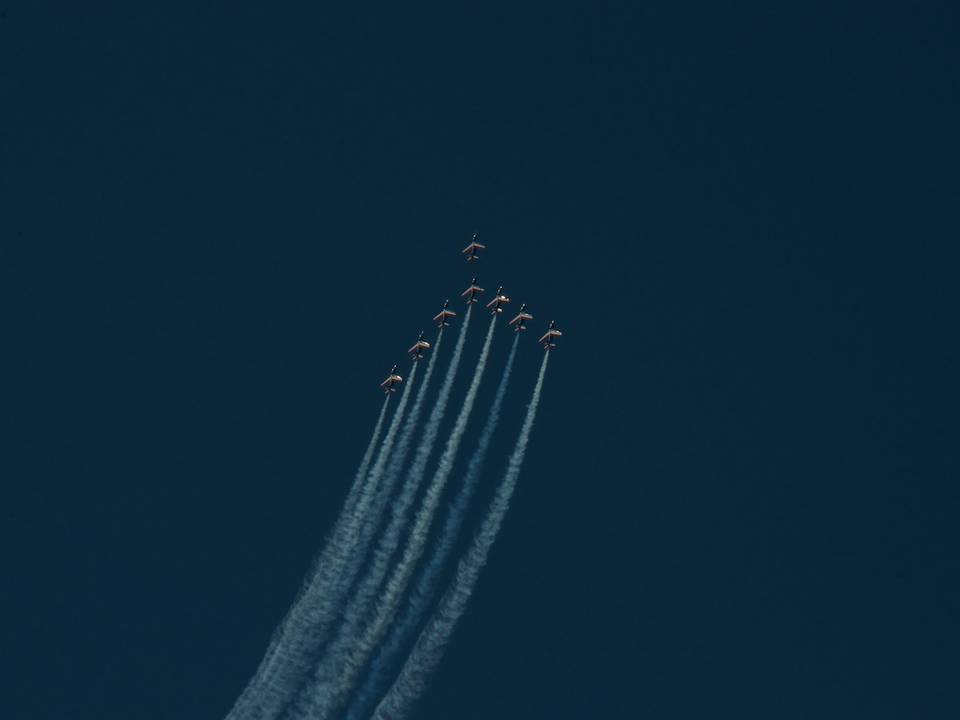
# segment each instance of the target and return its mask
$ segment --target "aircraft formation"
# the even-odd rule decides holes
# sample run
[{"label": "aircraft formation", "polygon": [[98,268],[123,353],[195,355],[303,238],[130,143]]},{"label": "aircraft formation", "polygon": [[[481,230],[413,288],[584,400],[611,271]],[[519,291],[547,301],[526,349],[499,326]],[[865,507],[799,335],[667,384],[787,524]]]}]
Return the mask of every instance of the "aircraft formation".
[{"label": "aircraft formation", "polygon": [[[513,327],[515,332],[519,333],[528,330],[527,323],[535,318],[527,310],[527,304],[522,304],[517,315],[509,321],[508,325]],[[556,321],[551,319],[546,333],[537,342],[547,351],[557,348],[556,339],[563,334],[556,327]],[[499,285],[494,297],[485,307],[494,315],[502,314],[505,306],[512,301],[504,293],[504,287]],[[474,275],[469,286],[461,295],[467,305],[476,304],[486,289],[478,285],[479,277]],[[457,317],[457,313],[449,309],[450,302],[447,298],[438,314],[431,319],[440,328],[449,327],[453,318]],[[474,233],[469,244],[462,251],[469,263],[480,260],[479,252],[487,247],[478,242],[478,233]],[[397,367],[395,364],[386,378],[379,386],[387,394],[394,392],[403,381],[402,377],[396,373]],[[424,339],[425,333],[421,331],[415,343],[407,352],[413,360],[423,359],[423,353],[432,346]]]},{"label": "aircraft formation", "polygon": [[[432,320],[438,330],[431,341],[422,330],[407,351],[411,361],[406,380],[394,365],[380,387],[386,396],[342,509],[299,595],[273,635],[260,664],[225,720],[409,720],[465,611],[507,513],[531,435],[551,355],[562,332],[552,320],[538,342],[545,349],[539,358],[540,368],[508,457],[491,459],[502,464],[499,483],[486,496],[487,507],[479,517],[472,513],[491,471],[484,471],[501,416],[510,413],[508,388],[521,342],[535,319],[525,303],[514,314],[511,297],[502,286],[487,294],[476,275],[460,296],[467,309],[458,313],[447,299]],[[482,346],[468,350],[477,363],[465,373],[461,368],[470,327],[482,303],[489,316]],[[475,407],[489,363],[499,375],[485,419],[477,420]],[[458,372],[465,376],[466,388],[454,419],[444,427]],[[508,352],[490,353],[501,317],[512,334]],[[468,263],[477,262],[484,248],[475,235],[463,253]],[[427,395],[441,356],[447,358],[435,393]],[[444,329],[456,324],[454,336],[443,353]],[[475,444],[471,455],[458,462],[462,445]]]}]

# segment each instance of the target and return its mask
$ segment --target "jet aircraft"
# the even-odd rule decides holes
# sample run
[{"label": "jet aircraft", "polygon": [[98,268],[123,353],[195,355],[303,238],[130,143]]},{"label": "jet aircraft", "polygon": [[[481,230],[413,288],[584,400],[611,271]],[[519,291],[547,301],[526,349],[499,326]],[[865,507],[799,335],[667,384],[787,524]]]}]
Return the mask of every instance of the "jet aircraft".
[{"label": "jet aircraft", "polygon": [[516,332],[526,331],[525,321],[534,319],[532,315],[526,312],[526,306],[524,303],[520,308],[519,314],[508,323],[508,325],[512,325],[516,324],[515,331]]},{"label": "jet aircraft", "polygon": [[438,327],[445,327],[450,325],[448,319],[456,316],[456,312],[448,310],[449,304],[449,300],[445,300],[443,307],[440,313],[431,320],[436,323],[437,323]]},{"label": "jet aircraft", "polygon": [[472,262],[479,259],[478,251],[485,249],[486,246],[477,242],[478,233],[474,233],[470,243],[462,252],[467,255],[467,261]]},{"label": "jet aircraft", "polygon": [[551,321],[549,325],[547,333],[542,336],[538,342],[542,344],[545,350],[556,348],[555,338],[561,336],[562,332],[556,329],[556,321]]},{"label": "jet aircraft", "polygon": [[465,298],[468,304],[476,303],[478,295],[484,292],[483,288],[477,286],[478,277],[476,275],[472,280],[469,288],[460,295]]},{"label": "jet aircraft", "polygon": [[429,343],[424,340],[425,333],[422,330],[416,342],[408,351],[414,361],[423,358],[423,351],[428,349],[431,347]]},{"label": "jet aircraft", "polygon": [[396,391],[395,386],[403,382],[402,377],[397,374],[396,375],[397,365],[394,365],[385,381],[379,385],[387,394]]},{"label": "jet aircraft", "polygon": [[489,302],[485,307],[490,310],[492,314],[498,314],[503,312],[502,305],[510,302],[510,298],[502,294],[503,286],[499,286],[497,290],[494,299]]}]

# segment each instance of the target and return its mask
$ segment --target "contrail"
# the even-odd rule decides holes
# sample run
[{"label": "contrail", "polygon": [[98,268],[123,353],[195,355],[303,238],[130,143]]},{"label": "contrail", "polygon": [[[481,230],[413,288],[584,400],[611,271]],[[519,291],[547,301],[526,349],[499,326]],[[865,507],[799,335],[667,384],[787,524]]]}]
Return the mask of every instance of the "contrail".
[{"label": "contrail", "polygon": [[459,619],[465,611],[481,570],[486,562],[489,551],[496,538],[509,505],[523,461],[540,397],[549,356],[548,351],[544,357],[540,372],[515,449],[509,460],[506,472],[477,535],[466,554],[459,563],[455,577],[420,636],[398,677],[376,709],[372,720],[398,720],[407,716],[413,705],[425,690],[430,677],[438,665]]},{"label": "contrail", "polygon": [[[429,360],[424,378],[418,389],[411,411],[408,416],[384,471],[377,478],[371,473],[371,486],[377,490],[372,504],[361,519],[360,536],[341,574],[339,584],[345,585],[344,594],[352,586],[366,558],[371,542],[382,524],[385,506],[390,499],[408,453],[411,440],[417,424],[442,341],[443,333],[441,329]],[[456,349],[450,365],[460,361]],[[457,347],[462,348],[462,342],[458,342]]]},{"label": "contrail", "polygon": [[347,517],[355,506],[378,442],[389,404],[390,396],[386,396],[369,442],[356,473],[340,515],[322,550],[307,573],[295,600],[273,635],[258,669],[233,706],[228,718],[243,716],[250,711],[249,705],[253,696],[258,692],[266,676],[270,672],[282,640],[289,635],[289,625],[294,622],[293,615],[303,613],[302,605],[305,601],[305,596],[314,583],[314,579],[321,565],[329,561],[333,546],[343,534]]},{"label": "contrail", "polygon": [[339,605],[346,590],[340,577],[355,544],[370,503],[376,495],[376,479],[381,475],[402,418],[417,369],[415,364],[411,371],[371,471],[362,485],[354,507],[325,548],[307,588],[303,591],[300,603],[289,612],[278,632],[280,636],[275,642],[276,650],[256,678],[258,689],[249,693],[249,701],[242,707],[234,706],[226,720],[273,720],[289,705],[310,670],[317,649],[325,642],[331,625],[338,615]]},{"label": "contrail", "polygon": [[[342,627],[338,634],[338,640],[341,644],[356,632],[356,628],[367,616],[398,545],[407,520],[408,510],[415,499],[425,474],[426,466],[438,433],[461,360],[472,308],[468,310],[435,404],[428,419],[424,434],[406,478],[401,492],[392,505],[391,520],[376,548],[370,567],[344,611]],[[399,448],[391,460],[387,475],[393,475],[388,484],[393,485],[402,468],[403,460]],[[413,427],[408,423],[401,438],[409,443]],[[367,544],[362,555],[354,561],[354,577],[361,567]],[[381,496],[381,511],[388,498]],[[336,645],[326,656],[336,652]]]},{"label": "contrail", "polygon": [[328,718],[342,704],[367,660],[377,645],[395,614],[398,605],[427,543],[431,523],[447,480],[453,468],[457,453],[476,397],[486,364],[497,320],[495,315],[491,321],[477,365],[463,404],[415,520],[402,556],[384,587],[371,619],[364,628],[365,614],[354,613],[353,602],[347,612],[350,617],[331,649],[319,666],[298,701],[294,718]]},{"label": "contrail", "polygon": [[387,395],[369,443],[362,458],[361,463],[355,475],[353,483],[347,499],[345,503],[345,509],[350,507],[355,503],[361,483],[370,465],[382,427],[390,397]]},{"label": "contrail", "polygon": [[520,336],[516,336],[485,425],[480,436],[477,447],[469,462],[462,485],[452,504],[444,526],[436,545],[436,549],[421,572],[403,613],[394,625],[384,643],[377,651],[370,665],[366,679],[349,709],[346,720],[361,720],[369,716],[370,707],[383,689],[385,668],[393,664],[402,651],[404,645],[420,625],[433,599],[441,572],[458,538],[466,510],[476,488],[491,441],[498,422],[509,382]]}]

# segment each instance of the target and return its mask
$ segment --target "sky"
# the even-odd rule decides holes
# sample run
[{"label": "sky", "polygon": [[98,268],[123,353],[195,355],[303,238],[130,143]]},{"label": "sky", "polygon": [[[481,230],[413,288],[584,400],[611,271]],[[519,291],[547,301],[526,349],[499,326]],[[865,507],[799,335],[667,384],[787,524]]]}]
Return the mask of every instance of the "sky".
[{"label": "sky", "polygon": [[[921,9],[848,4],[558,3],[524,6],[324,8],[314,3],[160,6],[42,3],[0,3],[0,272],[4,441],[2,714],[12,720],[222,718],[244,687],[338,513],[380,407],[377,385],[447,298],[456,297],[474,275],[531,307],[534,332],[555,318],[565,333],[549,367],[540,411],[514,502],[468,612],[416,718],[663,718],[956,717],[960,594],[957,545],[955,325],[957,251],[953,218],[956,124],[955,11],[935,3]],[[541,358],[533,337],[525,337],[480,496],[488,499],[512,446]],[[459,253],[475,230],[489,250],[470,267]],[[505,361],[510,337],[501,327],[490,355],[495,369]],[[483,332],[473,325],[464,368],[479,351]],[[493,382],[483,386],[477,407],[489,405]]]}]

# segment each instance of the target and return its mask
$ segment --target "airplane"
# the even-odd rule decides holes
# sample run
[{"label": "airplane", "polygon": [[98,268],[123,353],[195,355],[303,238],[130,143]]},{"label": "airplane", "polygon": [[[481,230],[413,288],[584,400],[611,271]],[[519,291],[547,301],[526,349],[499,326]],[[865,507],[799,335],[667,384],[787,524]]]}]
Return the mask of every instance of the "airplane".
[{"label": "airplane", "polygon": [[508,323],[508,325],[512,325],[516,324],[515,332],[525,331],[527,329],[524,323],[528,320],[532,320],[533,316],[526,312],[526,304],[521,305],[519,314]]},{"label": "airplane", "polygon": [[429,343],[424,340],[425,333],[421,331],[416,343],[408,351],[414,360],[420,360],[423,356],[423,351],[431,347]]},{"label": "airplane", "polygon": [[503,286],[499,286],[497,290],[494,299],[486,305],[486,308],[491,310],[492,315],[502,313],[502,305],[510,302],[510,298],[502,294]]},{"label": "airplane", "polygon": [[433,322],[437,323],[438,327],[445,327],[451,324],[446,320],[457,315],[455,312],[448,310],[450,300],[444,300],[443,308],[439,314],[432,319]]},{"label": "airplane", "polygon": [[396,391],[394,386],[403,382],[402,376],[396,375],[397,365],[394,365],[387,378],[380,386],[386,394]]},{"label": "airplane", "polygon": [[460,295],[466,299],[467,304],[477,303],[476,297],[480,294],[484,292],[483,288],[477,286],[478,277],[476,275],[472,280],[469,288]]},{"label": "airplane", "polygon": [[467,255],[467,261],[472,262],[479,259],[478,252],[486,248],[486,246],[477,242],[478,233],[474,233],[470,243],[462,252]]},{"label": "airplane", "polygon": [[556,329],[556,321],[551,321],[549,325],[547,333],[542,336],[538,342],[542,344],[545,350],[556,348],[556,344],[553,342],[554,338],[561,336],[562,332]]}]

